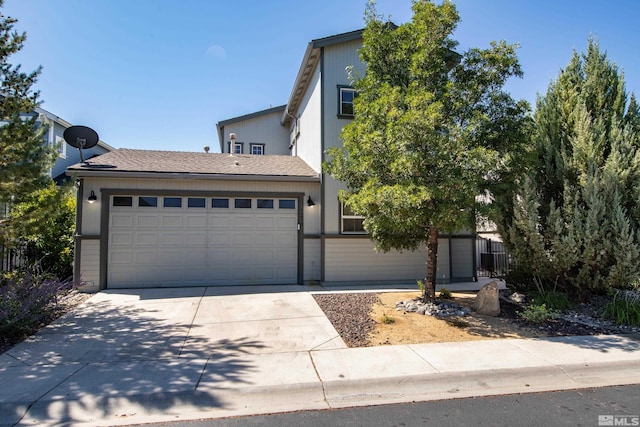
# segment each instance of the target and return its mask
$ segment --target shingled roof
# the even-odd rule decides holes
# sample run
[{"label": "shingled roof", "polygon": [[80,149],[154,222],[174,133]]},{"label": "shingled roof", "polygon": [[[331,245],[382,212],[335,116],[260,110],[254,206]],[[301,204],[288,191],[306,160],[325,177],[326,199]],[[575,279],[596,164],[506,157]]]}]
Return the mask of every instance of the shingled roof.
[{"label": "shingled roof", "polygon": [[79,163],[69,167],[66,173],[70,175],[91,176],[144,176],[155,175],[159,177],[167,177],[198,176],[204,178],[246,179],[267,177],[288,180],[319,181],[319,174],[315,171],[299,157],[280,155],[248,155],[236,154],[232,155],[216,153],[162,151],[127,149],[117,149],[117,150],[92,158],[85,164]]}]

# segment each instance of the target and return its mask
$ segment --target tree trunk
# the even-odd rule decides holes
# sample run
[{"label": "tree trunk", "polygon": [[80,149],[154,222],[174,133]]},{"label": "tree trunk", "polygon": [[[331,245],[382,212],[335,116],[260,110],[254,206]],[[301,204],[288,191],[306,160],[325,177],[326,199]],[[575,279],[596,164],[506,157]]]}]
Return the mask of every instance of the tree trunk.
[{"label": "tree trunk", "polygon": [[427,253],[427,268],[423,299],[426,302],[433,302],[435,298],[437,267],[438,234],[438,230],[434,227],[430,227],[428,232]]}]

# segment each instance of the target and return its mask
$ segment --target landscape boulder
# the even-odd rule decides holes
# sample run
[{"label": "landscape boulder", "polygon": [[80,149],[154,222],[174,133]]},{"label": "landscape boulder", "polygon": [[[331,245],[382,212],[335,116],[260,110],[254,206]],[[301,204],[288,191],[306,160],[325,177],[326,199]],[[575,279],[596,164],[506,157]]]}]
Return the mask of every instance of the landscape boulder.
[{"label": "landscape boulder", "polygon": [[492,316],[498,316],[500,313],[499,288],[496,281],[492,281],[484,286],[478,293],[474,301],[473,309],[480,314]]}]

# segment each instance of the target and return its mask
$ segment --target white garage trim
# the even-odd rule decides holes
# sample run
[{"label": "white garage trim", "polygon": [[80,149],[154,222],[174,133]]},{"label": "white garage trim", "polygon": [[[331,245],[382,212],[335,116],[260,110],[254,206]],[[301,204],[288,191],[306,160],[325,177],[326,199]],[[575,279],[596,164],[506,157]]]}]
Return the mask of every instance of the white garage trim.
[{"label": "white garage trim", "polygon": [[[226,198],[233,199],[238,198],[257,199],[296,199],[296,210],[294,214],[297,220],[298,227],[297,232],[297,253],[295,281],[301,284],[303,280],[303,250],[304,246],[303,237],[303,203],[304,193],[266,192],[242,192],[208,191],[162,190],[128,189],[101,189],[101,200],[105,201],[102,205],[101,220],[100,253],[100,282],[103,289],[109,287],[109,279],[110,245],[109,241],[111,234],[110,230],[112,213],[116,212],[112,206],[112,196],[121,196],[137,198],[139,196],[149,196],[158,197],[161,201],[163,197],[206,198],[209,204],[212,198]],[[183,208],[181,212],[187,216],[188,210]],[[271,211],[277,213],[277,210]]]}]

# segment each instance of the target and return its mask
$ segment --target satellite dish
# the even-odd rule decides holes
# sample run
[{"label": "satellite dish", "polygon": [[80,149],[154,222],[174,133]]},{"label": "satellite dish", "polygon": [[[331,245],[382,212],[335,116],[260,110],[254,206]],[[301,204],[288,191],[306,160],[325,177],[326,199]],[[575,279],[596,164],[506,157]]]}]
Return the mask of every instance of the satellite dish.
[{"label": "satellite dish", "polygon": [[94,147],[99,142],[99,135],[92,129],[85,126],[72,126],[64,130],[63,136],[66,142],[71,146],[79,149],[80,153],[81,162],[85,163],[83,156],[82,150]]}]

